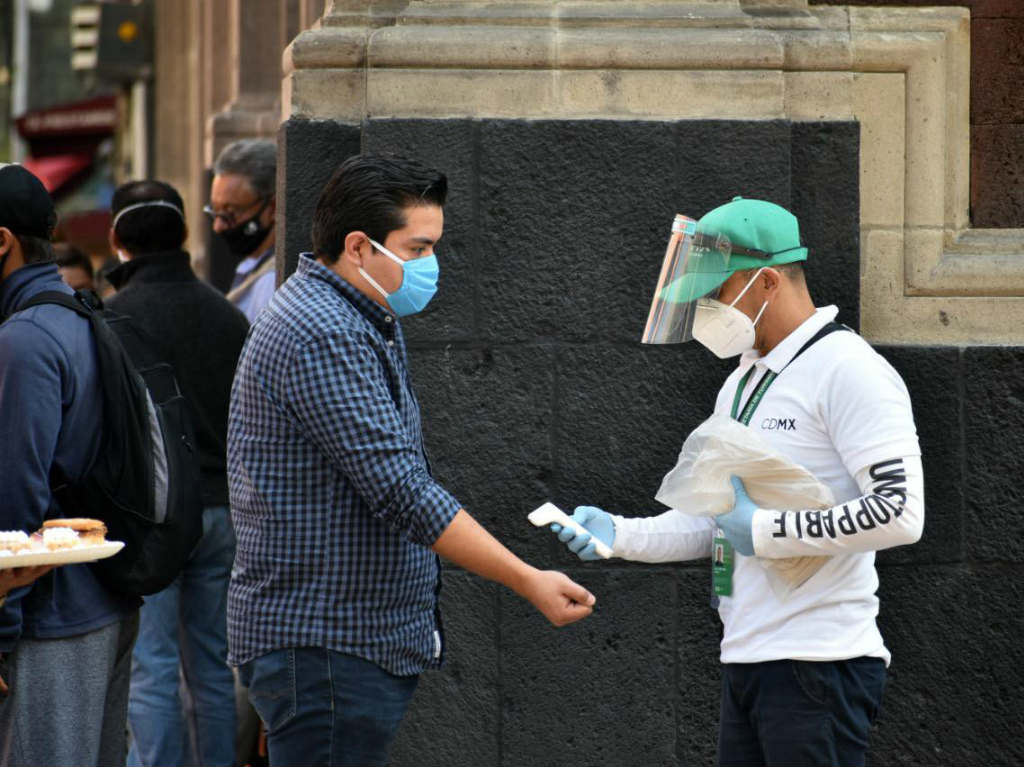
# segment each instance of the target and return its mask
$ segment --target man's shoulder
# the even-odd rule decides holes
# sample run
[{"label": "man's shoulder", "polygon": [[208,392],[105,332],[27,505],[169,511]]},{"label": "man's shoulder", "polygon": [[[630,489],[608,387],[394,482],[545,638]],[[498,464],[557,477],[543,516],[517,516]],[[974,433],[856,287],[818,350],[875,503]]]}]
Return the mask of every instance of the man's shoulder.
[{"label": "man's shoulder", "polygon": [[90,333],[88,320],[67,308],[54,304],[44,304],[27,308],[13,314],[0,325],[0,347],[8,351],[16,351],[20,354],[40,355],[59,351],[63,352],[76,347],[82,335]]},{"label": "man's shoulder", "polygon": [[295,274],[285,282],[261,317],[259,321],[271,320],[286,323],[309,340],[333,334],[350,332],[359,333],[365,332],[366,321],[356,308],[333,286],[322,280],[303,275]]},{"label": "man's shoulder", "polygon": [[212,316],[215,320],[247,329],[248,323],[243,313],[219,291],[208,283],[198,280],[189,281],[130,285],[104,300],[105,307],[118,314],[149,316],[165,314],[169,317],[179,314],[194,316],[197,310],[202,312],[206,321]]},{"label": "man's shoulder", "polygon": [[818,360],[830,369],[843,372],[866,371],[882,369],[892,370],[888,360],[857,332],[845,330],[832,333],[821,340],[823,354]]}]

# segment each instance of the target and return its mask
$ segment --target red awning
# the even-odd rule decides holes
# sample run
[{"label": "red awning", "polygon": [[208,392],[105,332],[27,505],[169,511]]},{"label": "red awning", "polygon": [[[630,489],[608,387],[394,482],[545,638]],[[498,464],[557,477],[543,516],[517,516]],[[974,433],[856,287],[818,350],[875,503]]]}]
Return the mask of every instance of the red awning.
[{"label": "red awning", "polygon": [[92,164],[93,156],[87,153],[76,153],[40,157],[36,158],[30,157],[23,160],[22,165],[41,181],[48,192],[52,195],[71,179]]}]

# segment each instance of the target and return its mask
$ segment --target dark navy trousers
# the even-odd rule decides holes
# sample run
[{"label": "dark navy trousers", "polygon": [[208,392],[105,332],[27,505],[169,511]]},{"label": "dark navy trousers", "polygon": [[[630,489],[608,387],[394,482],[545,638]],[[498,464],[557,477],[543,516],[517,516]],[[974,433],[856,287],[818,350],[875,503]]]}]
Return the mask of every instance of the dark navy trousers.
[{"label": "dark navy trousers", "polygon": [[785,660],[748,664],[723,664],[718,759],[720,767],[861,767],[865,764],[869,734],[880,707],[886,679],[885,663],[879,658],[862,657],[843,661],[817,662]]}]

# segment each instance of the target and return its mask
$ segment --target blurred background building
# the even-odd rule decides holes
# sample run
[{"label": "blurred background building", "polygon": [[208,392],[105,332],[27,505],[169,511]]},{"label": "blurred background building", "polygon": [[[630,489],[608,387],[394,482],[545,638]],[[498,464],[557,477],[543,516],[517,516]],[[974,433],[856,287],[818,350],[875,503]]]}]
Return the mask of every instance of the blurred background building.
[{"label": "blurred background building", "polygon": [[229,283],[235,264],[210,236],[201,210],[207,199],[212,161],[223,146],[237,138],[275,136],[280,119],[281,54],[288,42],[321,18],[324,0],[111,0],[107,2],[81,2],[77,0],[0,0],[0,161],[21,161],[40,176],[57,201],[62,226],[57,235],[88,251],[98,267],[110,255],[106,243],[109,199],[115,185],[134,178],[157,177],[174,184],[182,193],[190,226],[189,246],[199,271],[222,287]]},{"label": "blurred background building", "polygon": [[231,139],[276,135],[279,147],[277,234],[279,277],[285,278],[309,240],[309,217],[322,183],[345,156],[369,148],[411,153],[446,170],[451,180],[440,293],[424,314],[404,321],[434,469],[473,514],[536,566],[566,568],[599,596],[599,610],[586,622],[556,633],[507,593],[450,568],[445,575],[449,666],[425,677],[395,749],[395,764],[707,764],[713,761],[718,682],[717,620],[708,609],[705,564],[649,567],[613,562],[582,567],[523,518],[539,502],[592,503],[626,515],[658,513],[652,497],[687,432],[708,414],[726,369],[693,345],[651,350],[638,342],[673,213],[699,214],[737,194],[765,197],[795,210],[812,253],[808,268],[812,293],[881,350],[909,384],[924,452],[929,517],[919,545],[880,554],[881,626],[895,657],[872,761],[879,764],[1007,764],[1024,762],[1017,731],[1024,682],[1020,583],[1024,581],[1024,496],[1019,483],[1024,417],[1024,1],[1006,0],[163,0],[98,4],[56,0],[0,0],[0,159],[22,159],[45,179],[61,206],[63,233],[102,260],[105,205],[113,184],[146,174],[175,184],[186,200],[191,250],[199,271],[223,287],[234,264],[216,249],[202,216],[213,158]]}]

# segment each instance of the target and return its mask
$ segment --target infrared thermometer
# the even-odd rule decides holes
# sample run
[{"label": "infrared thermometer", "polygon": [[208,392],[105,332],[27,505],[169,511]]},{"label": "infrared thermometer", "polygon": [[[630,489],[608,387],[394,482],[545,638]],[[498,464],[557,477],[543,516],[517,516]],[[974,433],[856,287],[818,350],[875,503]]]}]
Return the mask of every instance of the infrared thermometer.
[{"label": "infrared thermometer", "polygon": [[591,532],[552,503],[548,502],[537,508],[528,515],[528,520],[537,527],[543,527],[554,523],[573,530],[577,535],[584,533],[591,536],[591,540],[595,545],[595,552],[601,557],[607,559],[612,557],[612,549],[601,541]]}]

